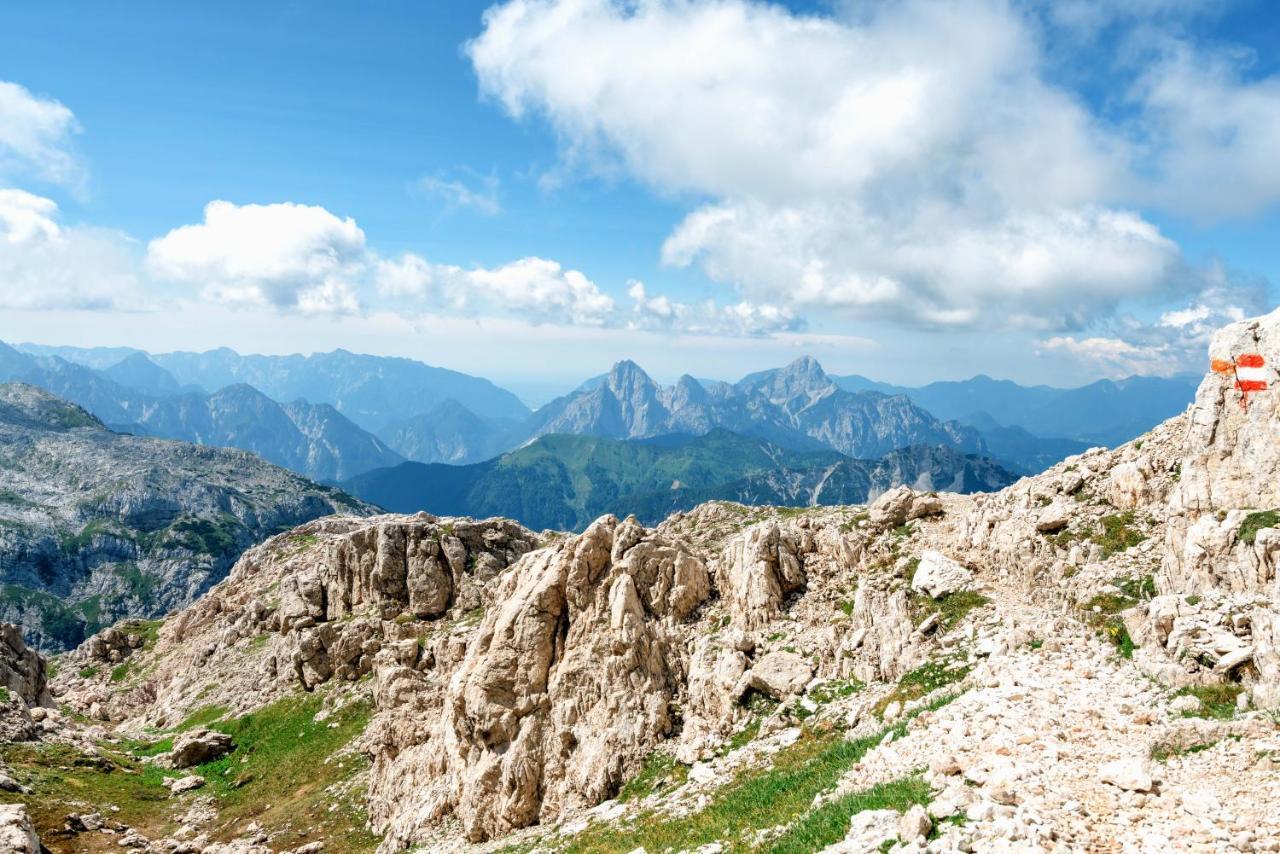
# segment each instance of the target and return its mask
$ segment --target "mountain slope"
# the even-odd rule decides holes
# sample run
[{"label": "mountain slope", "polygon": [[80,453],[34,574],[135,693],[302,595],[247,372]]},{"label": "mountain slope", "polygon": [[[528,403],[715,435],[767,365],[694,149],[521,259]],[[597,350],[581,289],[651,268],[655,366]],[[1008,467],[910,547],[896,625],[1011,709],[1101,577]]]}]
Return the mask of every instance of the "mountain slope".
[{"label": "mountain slope", "polygon": [[247,453],[113,433],[83,409],[27,384],[0,384],[0,597],[0,618],[23,626],[30,641],[47,648],[74,645],[87,635],[124,616],[154,616],[187,604],[223,577],[243,549],[283,528],[336,512],[366,513],[365,506],[339,490],[315,484]]},{"label": "mountain slope", "polygon": [[529,420],[529,434],[535,436],[558,433],[599,436],[618,439],[643,438],[672,433],[700,434],[718,427],[797,450],[830,449],[849,456],[871,458],[911,445],[947,445],[966,452],[981,452],[984,444],[975,430],[941,421],[904,398],[874,393],[851,393],[838,388],[815,361],[806,356],[781,369],[751,375],[734,385],[720,384],[709,387],[686,375],[670,388],[661,387],[631,361],[619,362],[603,380],[548,404]]},{"label": "mountain slope", "polygon": [[387,425],[379,434],[388,446],[407,459],[419,462],[438,462],[462,464],[487,460],[512,448],[524,438],[522,423],[514,420],[483,418],[450,397],[429,411]]},{"label": "mountain slope", "polygon": [[1013,476],[989,461],[945,448],[916,447],[896,450],[880,460],[854,460],[831,451],[798,452],[718,428],[701,436],[669,435],[650,440],[621,440],[559,434],[544,436],[522,448],[492,460],[470,466],[407,464],[368,473],[344,482],[345,488],[366,500],[398,512],[425,510],[438,514],[512,517],[533,528],[580,529],[603,513],[636,514],[640,519],[653,521],[711,499],[791,506],[859,503],[903,482],[923,489],[994,490],[1012,482]]}]

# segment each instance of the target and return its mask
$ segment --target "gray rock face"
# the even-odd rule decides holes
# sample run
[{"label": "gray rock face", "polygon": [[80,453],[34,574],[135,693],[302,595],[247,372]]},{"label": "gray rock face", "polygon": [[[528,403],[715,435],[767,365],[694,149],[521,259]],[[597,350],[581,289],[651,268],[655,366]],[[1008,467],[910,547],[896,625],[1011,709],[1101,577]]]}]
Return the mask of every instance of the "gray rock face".
[{"label": "gray rock face", "polygon": [[367,506],[337,490],[315,484],[246,453],[112,433],[82,409],[29,385],[0,385],[0,579],[7,585],[0,597],[0,618],[21,625],[30,642],[51,650],[73,646],[100,627],[130,616],[155,616],[191,602],[226,574],[242,550],[277,530],[331,513],[369,513]]}]

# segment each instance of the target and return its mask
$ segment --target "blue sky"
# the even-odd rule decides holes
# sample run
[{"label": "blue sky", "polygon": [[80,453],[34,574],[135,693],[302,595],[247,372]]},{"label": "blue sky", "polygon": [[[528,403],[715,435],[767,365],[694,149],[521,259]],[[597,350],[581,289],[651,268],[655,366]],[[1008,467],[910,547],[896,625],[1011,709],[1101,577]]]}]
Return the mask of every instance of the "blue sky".
[{"label": "blue sky", "polygon": [[347,349],[408,355],[516,385],[566,384],[632,357],[664,379],[686,372],[730,378],[811,352],[831,370],[911,383],[983,373],[1064,385],[1109,375],[1199,370],[1207,331],[1229,318],[1272,308],[1279,267],[1280,22],[1264,1],[1211,4],[1188,0],[1034,2],[903,0],[792,4],[515,0],[505,3],[18,4],[5,9],[0,46],[0,184],[0,338],[71,344],[126,344],[157,350],[229,345],[246,352]]}]

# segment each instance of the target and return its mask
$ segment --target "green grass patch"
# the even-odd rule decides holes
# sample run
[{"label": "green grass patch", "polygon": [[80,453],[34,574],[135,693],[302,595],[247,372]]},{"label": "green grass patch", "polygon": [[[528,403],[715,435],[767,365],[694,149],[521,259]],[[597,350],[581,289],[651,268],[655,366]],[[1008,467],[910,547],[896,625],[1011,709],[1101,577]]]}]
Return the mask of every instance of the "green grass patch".
[{"label": "green grass patch", "polygon": [[1245,517],[1238,530],[1238,540],[1250,544],[1255,542],[1257,533],[1262,529],[1280,527],[1280,510],[1270,510],[1251,513]]},{"label": "green grass patch", "polygon": [[902,813],[915,804],[926,805],[930,802],[930,787],[920,776],[916,775],[876,785],[864,790],[846,795],[828,802],[804,815],[767,849],[770,854],[811,854],[843,839],[849,828],[850,819],[857,813],[869,810],[892,809]]},{"label": "green grass patch", "polygon": [[633,824],[621,825],[614,823],[593,825],[568,843],[566,852],[630,852],[641,846],[649,851],[687,850],[718,840],[730,850],[744,850],[748,840],[757,830],[790,822],[807,813],[816,795],[833,787],[844,773],[882,740],[884,732],[851,742],[833,730],[805,729],[799,741],[775,755],[770,768],[746,770],[715,792],[707,806],[694,814],[677,817],[652,813],[641,815]]},{"label": "green grass patch", "polygon": [[913,534],[915,529],[913,523],[907,522],[892,529],[891,533],[893,537],[900,538],[908,538]]},{"label": "green grass patch", "polygon": [[1237,734],[1228,734],[1222,739],[1216,739],[1205,742],[1200,742],[1187,745],[1169,744],[1157,744],[1152,746],[1150,756],[1154,761],[1165,762],[1171,758],[1191,755],[1208,750],[1223,740],[1241,740],[1241,736]]},{"label": "green grass patch", "polygon": [[869,520],[869,513],[865,512],[860,512],[849,519],[841,523],[838,528],[841,533],[849,533],[859,526],[860,524]]},{"label": "green grass patch", "polygon": [[859,692],[865,688],[865,684],[855,679],[834,679],[823,683],[812,690],[808,697],[818,704],[826,704],[838,699],[842,699]]},{"label": "green grass patch", "polygon": [[876,704],[874,712],[880,716],[891,703],[897,701],[904,704],[928,695],[941,688],[958,682],[964,679],[972,668],[955,658],[944,658],[928,662],[904,674],[893,691]]},{"label": "green grass patch", "polygon": [[1093,535],[1092,541],[1099,544],[1102,548],[1104,558],[1126,550],[1144,541],[1147,537],[1134,527],[1135,516],[1131,510],[1121,513],[1105,516],[1100,520],[1104,530]]},{"label": "green grass patch", "polygon": [[81,679],[92,679],[100,672],[100,668],[96,666],[89,666],[79,670],[78,674]]},{"label": "green grass patch", "polygon": [[617,800],[623,803],[648,797],[660,791],[667,791],[679,787],[687,780],[689,767],[679,762],[670,754],[655,751],[647,756],[639,773],[625,784],[618,793]]},{"label": "green grass patch", "polygon": [[0,757],[19,781],[31,789],[31,794],[0,792],[0,803],[24,803],[39,834],[50,845],[61,832],[68,812],[89,812],[85,804],[107,811],[107,805],[118,807],[110,815],[152,837],[170,834],[177,828],[168,817],[169,795],[162,783],[166,772],[156,766],[144,763],[105,743],[99,747],[98,756],[90,756],[69,745],[48,743],[15,743],[0,746]]},{"label": "green grass patch", "polygon": [[954,592],[936,600],[926,595],[914,595],[911,602],[919,614],[914,624],[918,625],[934,613],[939,614],[940,619],[939,630],[943,632],[949,631],[969,613],[975,609],[990,603],[990,599],[974,591],[964,590]]},{"label": "green grass patch", "polygon": [[1199,717],[1223,720],[1229,720],[1235,716],[1237,709],[1237,699],[1244,687],[1235,683],[1223,682],[1209,685],[1193,685],[1178,690],[1174,696],[1194,696],[1200,701],[1201,707],[1199,711],[1182,713],[1184,717]]}]

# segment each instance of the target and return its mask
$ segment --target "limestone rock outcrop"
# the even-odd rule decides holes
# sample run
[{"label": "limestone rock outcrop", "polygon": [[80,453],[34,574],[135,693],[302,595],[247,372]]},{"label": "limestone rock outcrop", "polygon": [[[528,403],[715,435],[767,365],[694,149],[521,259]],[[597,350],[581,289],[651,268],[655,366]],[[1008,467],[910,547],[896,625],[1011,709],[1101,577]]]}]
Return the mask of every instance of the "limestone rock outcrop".
[{"label": "limestone rock outcrop", "polygon": [[[598,802],[613,793],[655,745],[672,733],[677,718],[673,702],[684,686],[687,655],[679,630],[709,595],[709,575],[702,561],[629,520],[604,517],[578,536],[528,556],[501,579],[489,609],[444,690],[438,724],[420,744],[395,743],[397,725],[385,722],[380,736],[393,742],[374,761],[370,817],[387,831],[391,843],[411,840],[418,829],[450,813],[458,817],[468,838],[482,840]],[[397,678],[395,667],[379,673],[379,681]]]}]

